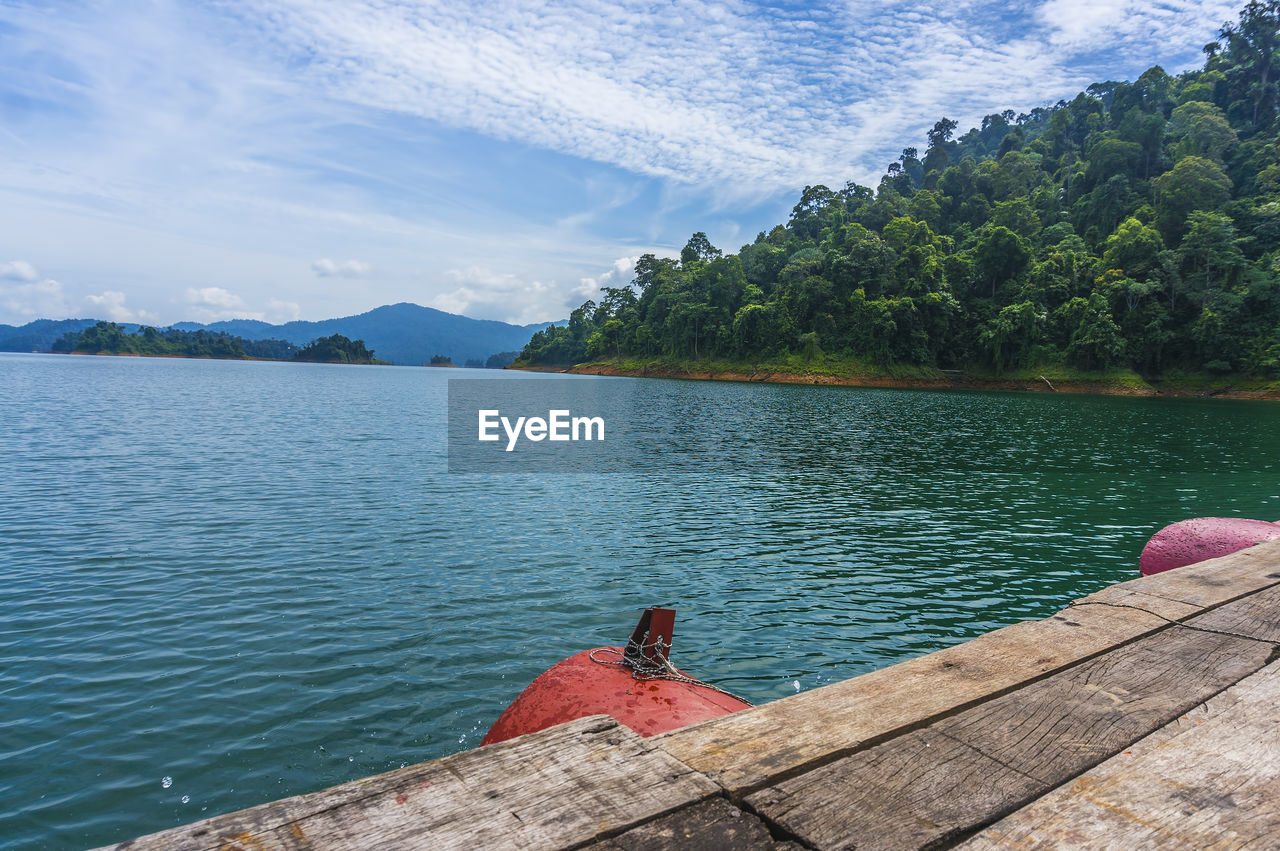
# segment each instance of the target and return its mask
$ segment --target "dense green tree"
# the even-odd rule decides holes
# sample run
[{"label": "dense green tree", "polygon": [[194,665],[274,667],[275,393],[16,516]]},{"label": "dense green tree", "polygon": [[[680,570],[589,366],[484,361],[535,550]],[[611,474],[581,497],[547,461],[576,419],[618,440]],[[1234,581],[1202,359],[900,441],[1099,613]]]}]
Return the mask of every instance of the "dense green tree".
[{"label": "dense green tree", "polygon": [[1186,156],[1177,163],[1173,169],[1153,181],[1157,216],[1157,224],[1167,243],[1176,244],[1186,231],[1189,214],[1197,210],[1217,210],[1230,198],[1231,182],[1220,166],[1211,160],[1196,156]]},{"label": "dense green tree", "polygon": [[1149,278],[1159,266],[1160,254],[1164,249],[1164,242],[1158,231],[1144,224],[1135,217],[1129,217],[1122,222],[1104,243],[1102,257],[1102,268],[1119,270],[1133,278]]},{"label": "dense green tree", "polygon": [[997,371],[1022,362],[1039,341],[1046,315],[1028,300],[1019,304],[1006,306],[991,320],[980,327],[978,337],[980,345]]},{"label": "dense green tree", "polygon": [[1108,367],[1119,361],[1124,352],[1125,343],[1119,328],[1113,319],[1107,300],[1100,294],[1095,293],[1086,301],[1079,299],[1079,321],[1071,336],[1067,349],[1068,356],[1073,363],[1085,369],[1100,369]]},{"label": "dense green tree", "polygon": [[691,237],[681,252],[681,262],[686,265],[696,262],[701,262],[705,263],[722,256],[722,252],[711,244],[705,233],[697,232]]},{"label": "dense green tree", "polygon": [[561,324],[535,334],[521,355],[525,362],[565,365],[591,358],[731,359],[755,365],[768,358],[856,357],[879,363],[1004,370],[1039,360],[1096,369],[1125,365],[1149,374],[1172,368],[1280,373],[1280,141],[1276,136],[1280,3],[1255,0],[1205,48],[1205,67],[1174,75],[1154,66],[1132,81],[1106,80],[1051,106],[995,112],[958,137],[956,122],[943,117],[927,132],[925,154],[907,144],[873,189],[850,181],[837,191],[820,184],[805,186],[786,221],[762,232],[735,254],[724,254],[700,231],[674,256],[643,255],[630,286],[607,289]]},{"label": "dense green tree", "polygon": [[1280,3],[1273,0],[1251,0],[1243,7],[1238,23],[1224,25],[1220,32],[1221,46],[1223,53],[1221,67],[1229,85],[1230,111],[1241,118],[1247,118],[1251,129],[1268,128],[1274,123],[1278,107],[1277,80],[1280,76],[1277,67],[1277,49],[1280,45]]},{"label": "dense green tree", "polygon": [[501,352],[490,355],[486,360],[485,367],[491,369],[502,369],[512,364],[520,354],[519,352]]},{"label": "dense green tree", "polygon": [[[315,362],[365,364],[375,363],[374,353],[366,347],[363,340],[351,340],[340,333],[327,337],[319,338],[306,345],[294,355],[294,360]],[[452,364],[451,359],[441,354],[431,357],[432,364]]]},{"label": "dense green tree", "polygon": [[974,267],[982,279],[990,285],[990,297],[995,299],[998,286],[1010,281],[1025,270],[1031,256],[1026,241],[1009,229],[1000,225],[995,225],[984,230],[975,248],[974,255]]},{"label": "dense green tree", "polygon": [[262,359],[289,359],[298,351],[298,347],[284,341],[272,339],[251,341],[222,332],[213,332],[203,329],[189,331],[173,328],[158,329],[150,326],[141,326],[131,334],[124,326],[110,322],[99,322],[81,332],[67,334],[55,342],[51,350],[57,352],[82,352],[98,354],[131,354],[153,356],[198,357],[233,359],[255,358]]},{"label": "dense green tree", "polygon": [[1189,101],[1174,109],[1166,130],[1166,136],[1170,140],[1169,153],[1176,160],[1188,155],[1207,158],[1221,163],[1226,150],[1237,141],[1237,135],[1222,110],[1212,103]]},{"label": "dense green tree", "polygon": [[1246,259],[1240,248],[1234,224],[1230,218],[1221,214],[1203,211],[1193,211],[1188,218],[1188,232],[1179,247],[1178,254],[1185,291],[1203,305],[1214,293],[1238,284],[1246,266]]}]

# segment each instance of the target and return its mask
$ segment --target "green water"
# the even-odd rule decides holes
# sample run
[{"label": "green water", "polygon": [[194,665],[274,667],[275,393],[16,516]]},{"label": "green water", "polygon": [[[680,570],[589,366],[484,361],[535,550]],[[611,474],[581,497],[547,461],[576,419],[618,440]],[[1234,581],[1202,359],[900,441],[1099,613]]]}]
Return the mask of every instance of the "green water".
[{"label": "green water", "polygon": [[645,392],[656,417],[703,417],[708,441],[668,448],[674,461],[639,474],[459,476],[445,472],[446,378],[493,376],[480,371],[230,362],[1,355],[0,374],[0,846],[64,848],[102,844],[470,748],[522,687],[546,667],[579,649],[622,641],[646,604],[678,609],[675,659],[682,668],[762,703],[952,644],[1017,620],[1044,617],[1074,598],[1133,575],[1145,538],[1170,521],[1206,514],[1280,519],[1280,405],[1265,403],[646,381]]}]

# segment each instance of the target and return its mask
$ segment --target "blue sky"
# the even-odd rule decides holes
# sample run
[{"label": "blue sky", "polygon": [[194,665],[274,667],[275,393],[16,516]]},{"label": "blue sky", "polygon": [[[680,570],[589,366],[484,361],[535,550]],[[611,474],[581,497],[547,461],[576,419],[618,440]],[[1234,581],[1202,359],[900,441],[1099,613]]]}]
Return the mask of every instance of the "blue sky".
[{"label": "blue sky", "polygon": [[157,323],[253,316],[275,322],[346,315],[408,300],[465,315],[523,323],[561,318],[601,286],[625,283],[641,253],[676,254],[694,230],[731,252],[785,218],[805,184],[871,183],[905,146],[925,147],[924,131],[945,114],[965,130],[987,113],[1052,104],[1101,79],[1132,79],[1154,63],[1173,73],[1200,65],[1200,48],[1236,10],[1236,3],[1146,2],[954,2],[926,5],[877,0],[838,2],[424,2],[368,0],[0,2],[0,323],[77,316]]}]

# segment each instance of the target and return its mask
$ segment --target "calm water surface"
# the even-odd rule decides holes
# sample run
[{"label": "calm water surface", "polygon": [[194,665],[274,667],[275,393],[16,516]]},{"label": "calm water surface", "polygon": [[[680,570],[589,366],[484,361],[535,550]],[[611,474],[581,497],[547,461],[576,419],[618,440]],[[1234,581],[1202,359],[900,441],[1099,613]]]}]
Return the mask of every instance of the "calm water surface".
[{"label": "calm water surface", "polygon": [[[676,659],[682,667],[760,703],[953,644],[1010,622],[1046,616],[1074,598],[1135,575],[1140,546],[1159,526],[1196,514],[1280,518],[1280,404],[648,381],[655,417],[705,417],[712,441],[669,448],[682,461],[646,474],[461,476],[446,473],[446,378],[495,376],[483,371],[0,354],[0,846],[69,848],[102,844],[474,747],[507,703],[541,670],[579,649],[622,641],[646,604],[678,608]],[[699,474],[689,452],[767,457],[772,462]]]}]

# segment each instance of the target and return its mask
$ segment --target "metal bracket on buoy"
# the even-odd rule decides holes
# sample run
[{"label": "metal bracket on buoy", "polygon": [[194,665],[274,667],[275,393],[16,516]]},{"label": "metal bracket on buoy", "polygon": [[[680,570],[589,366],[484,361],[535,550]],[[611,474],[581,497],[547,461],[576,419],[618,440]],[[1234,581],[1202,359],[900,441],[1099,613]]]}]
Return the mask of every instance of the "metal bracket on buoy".
[{"label": "metal bracket on buoy", "polygon": [[651,607],[645,609],[627,645],[623,658],[634,666],[645,662],[666,666],[669,662],[669,652],[673,641],[675,609]]}]

